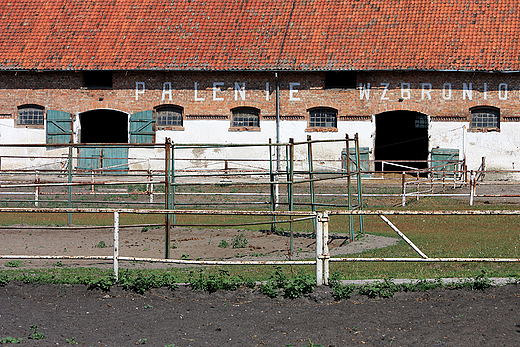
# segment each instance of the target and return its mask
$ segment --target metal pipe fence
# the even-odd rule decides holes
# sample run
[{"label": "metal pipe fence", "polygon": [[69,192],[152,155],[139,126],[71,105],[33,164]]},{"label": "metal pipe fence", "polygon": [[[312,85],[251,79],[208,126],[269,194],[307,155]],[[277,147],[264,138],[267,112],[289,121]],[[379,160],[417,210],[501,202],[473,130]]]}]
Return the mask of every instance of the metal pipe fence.
[{"label": "metal pipe fence", "polygon": [[[113,261],[113,273],[117,280],[120,261],[138,261],[190,265],[315,265],[317,285],[328,284],[330,270],[330,262],[472,262],[500,262],[519,263],[520,258],[502,258],[498,257],[486,258],[448,258],[430,257],[422,251],[393,224],[388,220],[387,216],[422,216],[426,215],[445,216],[496,216],[500,215],[519,216],[520,210],[462,210],[440,211],[412,211],[390,210],[351,210],[318,212],[310,211],[255,211],[233,210],[200,210],[136,209],[88,208],[0,208],[0,214],[8,212],[29,213],[109,213],[113,214],[113,256],[67,256],[45,255],[32,256],[26,255],[0,255],[0,259],[71,259],[84,260],[93,259]],[[159,258],[127,257],[120,256],[120,215],[126,213],[142,214],[183,215],[204,215],[208,216],[223,215],[240,215],[254,217],[264,216],[269,217],[285,217],[292,222],[316,217],[316,239],[315,258],[307,260],[253,261],[245,260],[195,260]],[[329,221],[331,217],[340,215],[370,215],[379,216],[388,225],[419,254],[420,258],[409,257],[393,258],[331,257],[329,249]],[[167,232],[165,238],[170,236]],[[164,247],[168,247],[167,241]],[[269,224],[269,222],[258,222]]]}]

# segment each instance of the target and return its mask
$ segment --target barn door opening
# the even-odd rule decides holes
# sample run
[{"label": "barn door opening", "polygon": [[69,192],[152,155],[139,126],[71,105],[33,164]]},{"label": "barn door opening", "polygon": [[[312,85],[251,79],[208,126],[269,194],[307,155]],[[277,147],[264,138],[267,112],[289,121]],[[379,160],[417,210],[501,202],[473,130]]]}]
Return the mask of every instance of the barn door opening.
[{"label": "barn door opening", "polygon": [[[376,128],[375,147],[376,171],[407,171],[413,168],[423,169],[427,167],[428,154],[428,119],[427,115],[421,113],[410,111],[391,111],[376,115]],[[391,162],[394,161],[394,165],[386,163],[386,161]],[[419,160],[424,162],[413,162]],[[385,161],[383,166],[381,161]]]},{"label": "barn door opening", "polygon": [[122,112],[113,110],[93,110],[79,114],[81,132],[80,133],[80,142],[87,144],[96,144],[94,145],[78,147],[78,169],[89,170],[109,171],[113,173],[122,173],[128,170],[128,148],[120,146],[111,146],[107,144],[128,144],[128,115]]}]

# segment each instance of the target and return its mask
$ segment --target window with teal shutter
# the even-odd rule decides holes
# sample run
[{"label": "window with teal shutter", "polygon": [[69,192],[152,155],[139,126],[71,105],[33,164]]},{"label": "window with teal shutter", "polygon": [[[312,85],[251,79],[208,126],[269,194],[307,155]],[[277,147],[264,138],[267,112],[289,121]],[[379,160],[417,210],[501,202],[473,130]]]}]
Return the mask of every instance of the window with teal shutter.
[{"label": "window with teal shutter", "polygon": [[130,143],[154,143],[155,137],[154,124],[155,120],[153,117],[153,110],[144,111],[132,114],[130,118]]},{"label": "window with teal shutter", "polygon": [[72,119],[70,114],[66,112],[53,110],[47,110],[46,135],[46,144],[59,144],[72,143]]}]

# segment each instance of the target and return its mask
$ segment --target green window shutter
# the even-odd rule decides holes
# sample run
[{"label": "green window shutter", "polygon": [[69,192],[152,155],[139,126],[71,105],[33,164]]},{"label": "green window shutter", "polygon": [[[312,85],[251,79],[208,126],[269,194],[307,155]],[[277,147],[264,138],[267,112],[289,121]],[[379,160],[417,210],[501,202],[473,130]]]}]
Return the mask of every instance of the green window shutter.
[{"label": "green window shutter", "polygon": [[153,117],[153,110],[144,111],[132,114],[130,118],[130,143],[154,143],[155,133],[153,123],[156,121]]},{"label": "green window shutter", "polygon": [[53,110],[47,110],[46,129],[46,144],[55,144],[72,143],[73,138],[72,125],[72,119],[70,114],[66,112]]}]

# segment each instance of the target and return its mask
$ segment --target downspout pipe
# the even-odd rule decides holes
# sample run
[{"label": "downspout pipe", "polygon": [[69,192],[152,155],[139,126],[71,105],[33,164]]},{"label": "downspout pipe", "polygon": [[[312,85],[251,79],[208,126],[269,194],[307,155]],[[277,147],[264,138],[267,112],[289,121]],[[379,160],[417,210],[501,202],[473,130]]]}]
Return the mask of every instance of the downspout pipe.
[{"label": "downspout pipe", "polygon": [[[280,101],[279,94],[280,90],[279,77],[277,72],[275,72],[276,86],[276,96],[275,94],[276,102],[276,143],[280,143]],[[280,152],[281,151],[277,150],[277,171],[279,171],[280,167],[279,161],[280,157]]]},{"label": "downspout pipe", "polygon": [[[275,72],[276,86],[276,91],[275,95],[276,103],[276,157],[276,171],[275,180],[277,181],[279,180],[280,164],[280,145],[279,147],[280,139],[280,97],[279,99],[280,86],[278,72]],[[275,202],[277,207],[279,200],[279,186],[277,183],[275,186]]]}]

